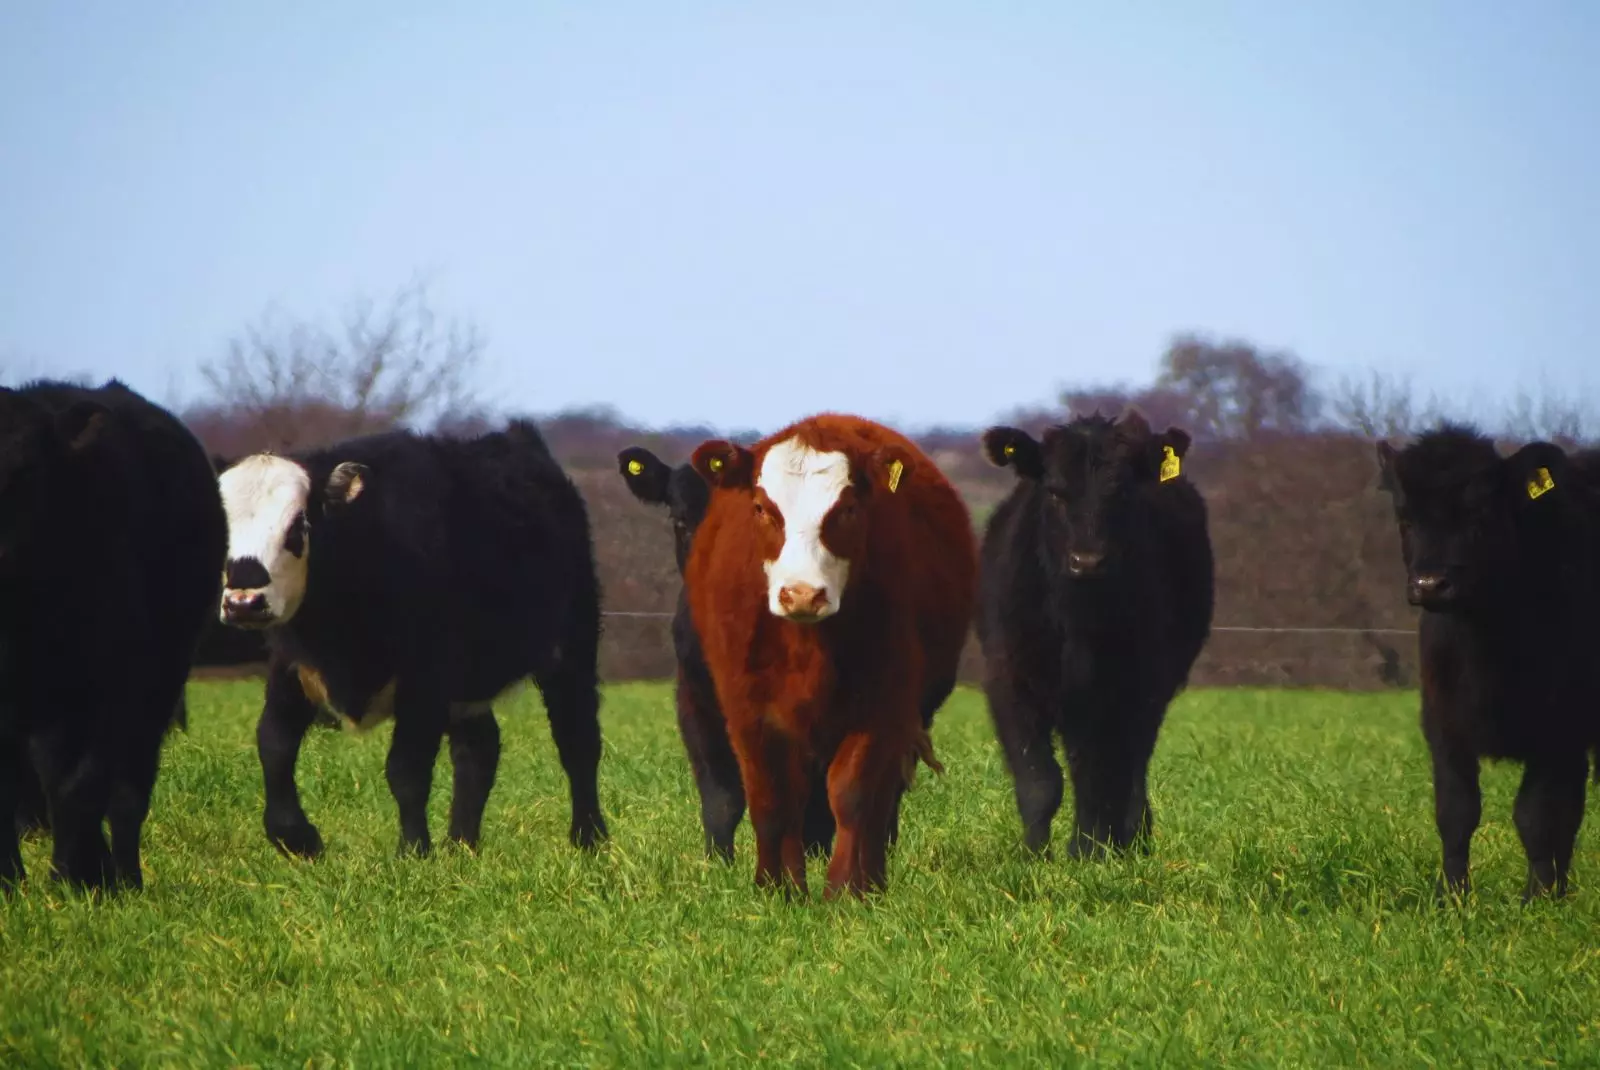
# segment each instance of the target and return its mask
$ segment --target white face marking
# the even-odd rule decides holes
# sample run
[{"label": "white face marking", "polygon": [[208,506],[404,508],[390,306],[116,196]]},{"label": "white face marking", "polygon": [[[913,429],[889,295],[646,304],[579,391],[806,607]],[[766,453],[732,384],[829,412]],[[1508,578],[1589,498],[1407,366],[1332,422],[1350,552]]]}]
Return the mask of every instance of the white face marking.
[{"label": "white face marking", "polygon": [[763,563],[768,577],[768,611],[779,617],[786,616],[779,599],[780,590],[792,584],[804,584],[826,592],[827,602],[818,615],[819,619],[838,612],[851,563],[826,549],[821,538],[821,524],[850,481],[849,459],[842,452],[818,452],[791,438],[772,447],[765,455],[756,481],[780,511],[783,521],[784,541],[777,560]]},{"label": "white face marking", "polygon": [[292,522],[305,509],[310,489],[309,475],[302,466],[284,458],[262,454],[243,459],[219,477],[219,488],[227,517],[229,534],[228,563],[251,557],[262,564],[270,579],[263,589],[272,623],[284,623],[294,616],[304,598],[310,548],[307,536],[297,557],[284,545]]}]

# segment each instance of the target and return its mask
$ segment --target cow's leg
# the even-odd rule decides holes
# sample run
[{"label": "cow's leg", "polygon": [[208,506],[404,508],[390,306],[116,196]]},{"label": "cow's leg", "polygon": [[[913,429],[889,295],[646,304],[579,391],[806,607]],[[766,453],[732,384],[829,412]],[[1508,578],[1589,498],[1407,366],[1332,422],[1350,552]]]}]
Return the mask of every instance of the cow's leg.
[{"label": "cow's leg", "polygon": [[386,764],[387,780],[399,811],[400,835],[397,854],[425,857],[431,853],[431,840],[427,816],[427,805],[431,790],[434,770],[448,721],[449,704],[428,681],[424,682],[402,678],[395,691],[394,729]]},{"label": "cow's leg", "polygon": [[1052,723],[1041,706],[1016,693],[1009,681],[991,673],[986,687],[992,719],[1011,776],[1026,849],[1037,853],[1045,851],[1050,839],[1052,822],[1061,805],[1064,789],[1063,772],[1055,754]]},{"label": "cow's leg", "polygon": [[1068,759],[1074,793],[1074,834],[1068,850],[1069,857],[1077,858],[1102,855],[1107,850],[1124,846],[1129,802],[1136,789],[1135,764],[1123,739],[1074,740],[1068,747]]},{"label": "cow's leg", "polygon": [[800,750],[778,732],[770,729],[761,718],[752,718],[731,726],[756,842],[757,854],[756,886],[766,888],[781,887],[786,897],[796,894],[806,897],[805,854],[802,827],[808,778]]},{"label": "cow's leg", "polygon": [[690,678],[686,669],[679,665],[676,693],[677,721],[699,795],[707,856],[733,861],[735,832],[745,810],[745,794],[737,760],[728,737],[727,728],[708,681]]},{"label": "cow's leg", "polygon": [[1469,864],[1471,839],[1481,819],[1481,794],[1479,780],[1479,763],[1476,755],[1440,742],[1430,741],[1435,799],[1435,819],[1442,850],[1442,876],[1436,888],[1436,894],[1465,895],[1470,889]]},{"label": "cow's leg", "polygon": [[1118,849],[1135,848],[1141,855],[1152,849],[1153,815],[1148,796],[1148,769],[1156,744],[1162,712],[1158,707],[1135,723],[1150,726],[1142,731],[1130,731],[1126,743],[1127,751],[1125,757],[1128,770],[1126,804],[1116,818],[1112,841]]},{"label": "cow's leg", "polygon": [[[63,734],[51,733],[34,737],[33,754],[49,803],[53,828],[52,877],[83,889],[110,889],[116,871],[105,839],[103,825],[107,811],[111,770],[97,751],[77,745]],[[95,724],[98,719],[86,718],[79,723]]]},{"label": "cow's leg", "polygon": [[142,888],[141,842],[142,826],[148,816],[151,798],[157,778],[165,725],[151,734],[149,739],[123,740],[118,754],[108,756],[107,764],[113,770],[108,809],[112,854],[119,882],[126,887]]},{"label": "cow's leg", "polygon": [[306,696],[294,668],[274,660],[268,670],[263,711],[257,727],[258,756],[262,769],[265,796],[263,822],[268,840],[283,853],[308,858],[318,857],[323,852],[323,842],[317,829],[309,820],[302,806],[295,777],[295,768],[304,735],[317,716],[317,708]]},{"label": "cow's leg", "polygon": [[488,797],[495,782],[501,751],[500,730],[491,706],[487,703],[454,710],[448,730],[453,768],[453,783],[448,836],[475,851],[480,843],[482,818]]},{"label": "cow's leg", "polygon": [[578,658],[575,652],[569,652],[553,666],[536,674],[535,679],[544,700],[554,742],[568,779],[572,812],[568,840],[575,846],[590,850],[609,835],[598,799],[598,767],[603,747],[598,713],[600,697],[592,658]]},{"label": "cow's leg", "polygon": [[902,770],[907,748],[895,746],[892,740],[881,735],[860,732],[848,734],[838,748],[829,769],[828,788],[838,827],[833,855],[829,866],[825,898],[833,898],[846,890],[859,897],[887,886],[887,824],[896,786],[902,782]]},{"label": "cow's leg", "polygon": [[[16,834],[20,837],[27,837],[36,833],[48,831],[50,826],[48,809],[42,785],[24,744],[19,741],[14,748],[15,759],[14,806]],[[6,768],[5,764],[0,760],[0,768]],[[0,808],[0,813],[7,812]]]},{"label": "cow's leg", "polygon": [[802,836],[805,850],[808,854],[816,853],[827,854],[831,852],[836,830],[836,822],[831,806],[827,784],[827,768],[815,767],[808,772],[809,787],[804,811]]},{"label": "cow's leg", "polygon": [[1148,757],[1138,765],[1133,789],[1130,793],[1128,810],[1124,820],[1128,831],[1128,840],[1140,853],[1147,854],[1153,848],[1153,813],[1148,794]]},{"label": "cow's leg", "polygon": [[[954,675],[940,678],[929,685],[925,691],[920,710],[923,732],[930,732],[934,716],[952,692],[957,681]],[[888,823],[887,844],[891,849],[898,843],[901,802],[910,785],[902,784],[895,790]]]},{"label": "cow's leg", "polygon": [[[0,891],[8,891],[25,878],[26,872],[19,845],[20,820],[0,822]],[[20,770],[26,766],[31,773],[32,767],[21,739],[9,729],[0,730],[0,770]],[[18,792],[22,779],[20,774],[16,776],[6,775],[0,776],[0,815],[18,814],[20,819]]]},{"label": "cow's leg", "polygon": [[1527,762],[1514,807],[1514,820],[1527,856],[1528,873],[1523,898],[1524,903],[1545,893],[1560,898],[1567,892],[1567,872],[1583,810],[1588,769],[1586,756],[1579,748],[1568,754],[1537,757]]}]

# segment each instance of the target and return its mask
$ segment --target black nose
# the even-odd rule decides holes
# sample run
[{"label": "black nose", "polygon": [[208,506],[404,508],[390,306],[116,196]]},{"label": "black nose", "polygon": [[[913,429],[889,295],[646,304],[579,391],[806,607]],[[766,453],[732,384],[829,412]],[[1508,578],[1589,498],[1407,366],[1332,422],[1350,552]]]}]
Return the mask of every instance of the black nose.
[{"label": "black nose", "polygon": [[270,575],[260,560],[253,556],[242,556],[228,560],[225,570],[224,583],[226,588],[237,592],[241,592],[267,587],[271,581]]},{"label": "black nose", "polygon": [[1442,573],[1430,572],[1415,575],[1410,578],[1408,584],[1408,600],[1412,605],[1423,606],[1447,601],[1455,594],[1455,589],[1448,576]]},{"label": "black nose", "polygon": [[1084,575],[1091,574],[1097,571],[1103,563],[1104,557],[1103,553],[1091,551],[1073,551],[1068,554],[1067,562],[1069,571],[1072,575]]}]

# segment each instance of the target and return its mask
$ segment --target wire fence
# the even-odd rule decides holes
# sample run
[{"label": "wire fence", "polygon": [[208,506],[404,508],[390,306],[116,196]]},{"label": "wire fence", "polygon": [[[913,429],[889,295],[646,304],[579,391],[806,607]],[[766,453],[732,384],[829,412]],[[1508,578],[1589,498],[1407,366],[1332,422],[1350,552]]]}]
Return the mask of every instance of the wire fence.
[{"label": "wire fence", "polygon": [[[1378,634],[1397,635],[1415,635],[1417,630],[1381,627],[1270,626],[1214,626],[1209,630],[1216,632],[1259,634],[1339,634],[1362,635]],[[675,614],[662,611],[615,611],[603,611],[603,616],[608,617],[639,619],[671,619]]]}]

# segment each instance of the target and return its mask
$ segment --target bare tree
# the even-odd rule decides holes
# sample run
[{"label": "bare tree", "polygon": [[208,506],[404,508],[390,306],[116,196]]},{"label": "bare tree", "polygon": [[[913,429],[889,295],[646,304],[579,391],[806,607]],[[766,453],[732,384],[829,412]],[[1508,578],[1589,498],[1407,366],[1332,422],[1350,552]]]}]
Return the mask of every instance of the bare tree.
[{"label": "bare tree", "polygon": [[1059,395],[1059,404],[1068,418],[1096,413],[1111,417],[1118,417],[1131,409],[1138,409],[1153,426],[1162,427],[1182,423],[1193,409],[1191,402],[1177,390],[1156,386],[1138,388],[1122,385],[1087,386],[1066,390]]},{"label": "bare tree", "polygon": [[1297,433],[1311,429],[1319,415],[1322,399],[1312,384],[1308,367],[1290,352],[1264,352],[1248,342],[1233,340],[1215,343],[1194,335],[1180,335],[1173,340],[1163,357],[1155,387],[1186,400],[1189,409],[1182,422],[1197,437],[1254,439],[1263,433]]},{"label": "bare tree", "polygon": [[1545,390],[1536,399],[1527,392],[1520,393],[1515,399],[1507,403],[1501,423],[1504,435],[1522,441],[1544,439],[1571,449],[1593,440],[1600,427],[1593,404],[1584,400],[1558,397]]},{"label": "bare tree", "polygon": [[1343,376],[1329,403],[1332,421],[1339,427],[1370,437],[1404,437],[1440,421],[1446,415],[1436,396],[1430,394],[1425,404],[1419,405],[1409,379],[1395,380],[1373,369],[1365,379]]},{"label": "bare tree", "polygon": [[286,317],[272,308],[230,342],[226,356],[203,364],[199,370],[214,395],[214,405],[232,420],[253,423],[257,447],[285,448],[320,444],[342,437],[406,425],[463,422],[474,407],[469,385],[484,348],[481,335],[475,325],[440,321],[429,302],[425,283],[413,280],[383,304],[364,297],[352,303],[336,329]]}]

